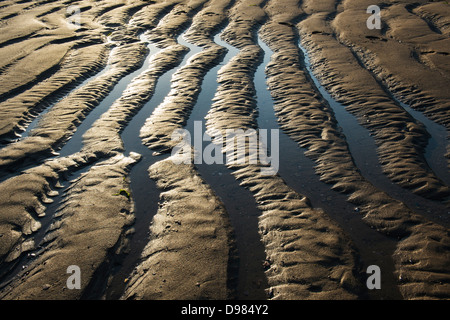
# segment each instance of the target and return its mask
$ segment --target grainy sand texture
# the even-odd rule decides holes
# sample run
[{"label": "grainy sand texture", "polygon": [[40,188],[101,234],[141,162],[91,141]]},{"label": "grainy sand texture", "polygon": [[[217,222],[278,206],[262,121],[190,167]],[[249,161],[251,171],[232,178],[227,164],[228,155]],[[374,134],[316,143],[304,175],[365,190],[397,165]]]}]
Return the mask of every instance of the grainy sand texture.
[{"label": "grainy sand texture", "polygon": [[[30,1],[7,0],[0,3],[0,300],[70,300],[89,299],[134,300],[411,300],[450,300],[450,5],[447,1],[295,0],[130,0]],[[228,143],[230,130],[245,133],[244,148]],[[380,26],[371,27],[376,18]],[[381,11],[368,10],[373,5]]]}]

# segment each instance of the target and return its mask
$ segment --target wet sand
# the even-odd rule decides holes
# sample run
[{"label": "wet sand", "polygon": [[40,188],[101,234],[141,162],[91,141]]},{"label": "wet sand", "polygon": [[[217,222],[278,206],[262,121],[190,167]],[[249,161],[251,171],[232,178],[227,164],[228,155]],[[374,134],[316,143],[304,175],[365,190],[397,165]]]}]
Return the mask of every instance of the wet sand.
[{"label": "wet sand", "polygon": [[[450,6],[444,2],[386,2],[381,5],[381,29],[366,28],[368,1],[182,0],[156,1],[81,1],[71,3],[80,15],[71,16],[64,1],[8,1],[0,6],[0,169],[0,299],[213,299],[339,300],[350,299],[449,299],[450,239],[449,235],[450,189],[446,173],[450,168],[448,130],[450,123],[450,59],[449,20]],[[210,140],[232,128],[256,132],[267,124],[279,130],[302,157],[281,148],[280,156],[289,155],[277,173],[265,174],[266,162],[249,162],[251,148],[245,152],[245,163],[224,163],[212,169],[203,164],[174,163],[182,156],[171,154],[177,144],[171,137],[175,129],[193,128],[192,121],[200,121]],[[388,269],[389,275],[382,278],[382,289],[375,293],[366,287],[368,261]],[[82,273],[80,290],[67,289],[68,266],[77,265]],[[168,91],[163,100],[148,107],[161,81]],[[262,107],[261,90],[265,85],[271,97],[270,108]],[[433,122],[447,129],[447,136],[428,131]],[[197,105],[200,93],[206,88],[215,95]],[[365,152],[354,137],[367,131]],[[217,153],[237,155],[237,151],[222,144]],[[138,116],[142,126],[122,136]],[[433,160],[427,150],[429,144],[441,146]],[[202,151],[194,142],[187,147],[192,157]],[[151,197],[134,196],[131,186],[143,193],[150,189]],[[221,187],[221,175],[234,181],[229,188]],[[219,66],[215,81],[205,80],[210,71]],[[410,107],[431,121],[424,125]],[[242,222],[254,228],[246,237]],[[252,256],[245,247],[262,250]],[[351,127],[337,113],[353,120]],[[250,262],[246,255],[257,257],[265,258]],[[33,121],[33,129],[20,136]],[[133,185],[136,176],[146,177]],[[181,33],[188,45],[179,42]],[[163,76],[170,70],[170,82]],[[335,206],[324,199],[336,199]]]}]

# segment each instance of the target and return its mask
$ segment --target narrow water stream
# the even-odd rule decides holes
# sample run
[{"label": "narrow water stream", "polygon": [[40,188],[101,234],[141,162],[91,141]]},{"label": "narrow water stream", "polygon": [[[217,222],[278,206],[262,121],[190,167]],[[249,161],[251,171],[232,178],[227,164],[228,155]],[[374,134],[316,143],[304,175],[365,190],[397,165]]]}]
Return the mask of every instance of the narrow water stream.
[{"label": "narrow water stream", "polygon": [[[450,186],[450,172],[448,169],[447,160],[445,156],[447,151],[447,146],[449,143],[450,136],[445,127],[431,120],[421,112],[412,108],[408,104],[401,102],[402,98],[391,92],[385,82],[374,74],[374,79],[386,93],[396,104],[402,108],[418,123],[424,126],[430,136],[424,154],[425,159],[428,165],[438,178],[444,182],[448,186]],[[368,69],[363,61],[359,58],[357,54],[352,50],[354,56],[362,68]]]},{"label": "narrow water stream", "polygon": [[[31,262],[33,258],[37,256],[42,249],[42,242],[50,226],[53,221],[58,209],[63,203],[66,189],[70,186],[70,182],[75,180],[81,176],[81,174],[89,170],[92,165],[88,165],[74,172],[72,172],[66,181],[60,180],[60,186],[56,190],[59,194],[51,199],[54,201],[45,208],[45,216],[40,219],[41,227],[33,236],[36,249],[24,255],[17,261],[16,265],[3,280],[3,283],[6,283],[26,269],[26,265]],[[88,115],[81,124],[77,127],[76,131],[72,137],[60,150],[58,155],[49,159],[68,156],[80,151],[83,145],[83,141],[82,136],[103,113],[106,112],[113,102],[121,96],[126,87],[134,77],[141,73],[148,65],[148,56],[146,61],[140,68],[121,79],[107,96]],[[27,127],[27,131],[22,136],[22,138],[26,137],[37,124],[41,117],[51,109],[52,104],[45,110]],[[78,88],[105,73],[109,68],[108,64],[103,70],[87,79],[77,86]],[[149,48],[152,52],[154,49],[149,44]],[[145,39],[141,38],[142,42]],[[27,169],[26,166],[23,170]]]}]

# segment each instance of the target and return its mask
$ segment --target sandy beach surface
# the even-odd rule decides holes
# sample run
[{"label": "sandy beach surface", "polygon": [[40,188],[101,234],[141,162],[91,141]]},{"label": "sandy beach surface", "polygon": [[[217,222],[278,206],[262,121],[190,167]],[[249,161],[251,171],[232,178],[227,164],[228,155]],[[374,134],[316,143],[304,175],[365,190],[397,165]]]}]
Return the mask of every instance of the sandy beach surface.
[{"label": "sandy beach surface", "polygon": [[[290,0],[133,0],[30,1],[8,0],[0,2],[0,300],[77,300],[81,299],[144,300],[446,300],[450,298],[450,8],[448,1]],[[243,130],[249,143],[242,151],[222,140],[232,130]],[[239,155],[243,161],[226,161]],[[367,8],[376,5],[379,15]],[[265,156],[260,151],[271,146]]]}]

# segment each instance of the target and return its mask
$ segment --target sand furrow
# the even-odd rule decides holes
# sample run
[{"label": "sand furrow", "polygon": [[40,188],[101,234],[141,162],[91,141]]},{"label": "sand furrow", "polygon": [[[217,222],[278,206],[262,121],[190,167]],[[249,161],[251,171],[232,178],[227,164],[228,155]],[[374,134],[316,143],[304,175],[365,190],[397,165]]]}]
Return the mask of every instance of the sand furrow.
[{"label": "sand furrow", "polygon": [[[125,90],[122,96],[102,115],[100,119],[93,124],[93,127],[86,132],[83,137],[86,150],[92,148],[97,149],[96,145],[100,143],[104,151],[115,151],[123,149],[121,140],[119,134],[123,128],[123,124],[127,122],[152,96],[158,78],[168,70],[179,64],[183,55],[187,52],[187,48],[173,40],[177,32],[183,29],[186,24],[190,22],[192,16],[199,8],[179,4],[172,9],[162,20],[155,29],[151,29],[146,35],[154,42],[156,42],[165,48],[151,58],[148,69],[134,79]],[[176,90],[183,93],[179,99],[175,101],[171,101],[175,106],[174,113],[170,114],[168,110],[161,111],[157,108],[156,113],[168,114],[168,119],[172,119],[174,115],[183,112],[183,108],[179,108],[179,104],[184,102],[189,103],[194,99],[197,91],[197,83],[190,84],[191,78],[187,78],[185,83],[177,83]],[[199,75],[194,72],[198,70],[198,66],[192,66],[194,79]],[[164,137],[164,133],[158,132],[153,133],[154,128],[151,128],[151,134]],[[178,72],[183,74],[186,67],[179,70]],[[171,135],[170,127],[164,124],[163,130],[169,128]],[[176,74],[174,78],[182,79],[182,77]],[[213,52],[213,62],[217,59]],[[172,19],[175,15],[179,19]],[[201,60],[202,65],[206,60]],[[142,130],[146,131],[146,125]],[[167,120],[162,120],[162,122],[167,122]],[[146,139],[143,139],[145,145]]]},{"label": "sand furrow", "polygon": [[[394,94],[403,102],[420,111],[430,119],[444,126],[448,129],[450,120],[448,112],[450,108],[449,102],[450,96],[447,91],[441,89],[448,87],[450,83],[448,63],[448,58],[450,51],[450,40],[445,30],[449,28],[445,14],[449,9],[448,4],[442,3],[437,4],[430,3],[422,5],[418,3],[412,4],[408,2],[384,6],[381,13],[383,26],[381,30],[369,30],[365,28],[357,28],[356,24],[363,25],[367,17],[361,8],[368,1],[354,6],[346,4],[344,11],[338,15],[333,23],[334,28],[340,41],[349,47],[367,69],[374,73],[387,89]],[[450,170],[450,143],[446,151],[447,166]],[[389,51],[389,55],[384,54]]]},{"label": "sand furrow", "polygon": [[156,2],[149,5],[145,6],[134,14],[132,18],[129,22],[130,26],[136,28],[140,31],[145,32],[146,30],[150,30],[156,28],[158,24],[160,19],[170,12],[173,7],[178,4],[179,1],[166,1],[162,2]]},{"label": "sand furrow", "polygon": [[68,53],[70,48],[70,44],[65,43],[60,45],[46,46],[36,50],[9,67],[6,72],[0,75],[0,83],[2,84],[0,90],[0,100],[3,101],[10,97],[22,92],[33,85],[55,74],[64,58]]},{"label": "sand furrow", "polygon": [[[434,224],[415,214],[402,203],[393,199],[383,192],[375,188],[360,175],[359,170],[355,167],[345,142],[332,119],[332,114],[324,108],[305,86],[308,86],[308,81],[301,71],[294,73],[292,69],[293,63],[286,57],[292,57],[295,50],[291,45],[291,50],[283,51],[279,49],[272,66],[268,69],[269,85],[277,101],[275,108],[283,128],[289,135],[303,147],[307,149],[307,154],[314,159],[318,165],[316,171],[324,181],[333,185],[333,189],[349,194],[349,201],[357,205],[363,217],[364,221],[377,230],[392,236],[408,239],[412,237],[417,241],[421,239],[421,246],[428,248],[421,254],[416,253],[415,260],[424,265],[420,272],[431,274],[436,272],[436,276],[445,279],[445,268],[441,265],[449,258],[438,254],[447,247],[448,235],[444,227]],[[427,247],[427,243],[436,241],[428,239],[431,234],[439,234],[436,243],[436,247]],[[277,75],[281,72],[287,72],[286,67],[294,77],[282,79]],[[397,274],[405,274],[412,269],[406,271],[404,265],[398,264]],[[403,246],[403,240],[399,245],[396,255],[403,256],[406,252],[400,253]],[[434,256],[437,260],[427,266],[425,262],[429,260],[429,256]],[[426,226],[433,225],[433,233],[428,233]],[[439,297],[446,290],[445,285],[441,292],[435,297]],[[429,281],[421,279],[423,285],[427,285]],[[434,298],[434,293],[430,290],[428,296]],[[405,296],[410,298],[414,295],[404,292]],[[283,48],[279,43],[273,45],[279,48]],[[403,283],[407,282],[403,275]],[[303,76],[304,82],[299,81]],[[300,93],[294,94],[290,90]],[[281,33],[280,27],[277,34]]]},{"label": "sand furrow", "polygon": [[207,72],[218,63],[223,56],[225,49],[218,45],[211,45],[190,58],[186,65],[181,68],[173,75],[172,80],[171,90],[163,102],[157,107],[141,129],[140,136],[145,145],[160,152],[165,152],[172,149],[178,142],[172,139],[172,134],[175,130],[180,129],[184,126],[195,103],[199,93],[203,79]]},{"label": "sand furrow", "polygon": [[84,144],[84,150],[99,150],[100,147],[104,152],[115,152],[123,149],[122,142],[119,134],[129,121],[152,95],[158,78],[164,73],[178,64],[186,50],[185,46],[179,45],[174,45],[168,47],[151,57],[148,69],[134,79],[125,90],[122,96],[117,100],[113,104],[93,125],[83,136]]},{"label": "sand furrow", "polygon": [[[68,5],[61,2],[52,2],[34,6],[29,10],[22,11],[8,21],[1,35],[1,45],[4,56],[2,64],[7,61],[8,71],[2,74],[0,94],[1,99],[9,98],[28,89],[34,85],[51,76],[60,69],[61,63],[70,53],[72,49],[90,44],[97,44],[102,42],[102,34],[95,31],[96,23],[92,23],[93,17],[90,13],[89,8],[76,7],[84,11],[80,18],[80,28],[75,28],[70,23],[70,18],[67,13]],[[40,45],[31,51],[30,45]],[[67,15],[66,20],[61,17]]]},{"label": "sand furrow", "polygon": [[[450,235],[448,226],[450,147],[448,143],[450,66],[450,4],[443,2],[397,0],[377,4],[367,0],[76,0],[9,0],[0,2],[0,299],[127,299],[131,300],[334,299],[450,299]],[[382,290],[370,290],[366,268],[373,263],[381,267]],[[381,7],[381,29],[368,30],[369,4]],[[74,281],[70,270],[80,270],[80,286],[71,291]]]},{"label": "sand furrow", "polygon": [[225,1],[219,0],[212,0],[207,2],[203,9],[196,14],[193,18],[191,27],[186,32],[186,37],[189,41],[197,46],[208,48],[217,44],[212,40],[212,36],[227,19],[227,14],[229,7],[235,2],[232,0]]},{"label": "sand furrow", "polygon": [[441,33],[448,36],[450,35],[450,6],[443,6],[439,3],[428,3],[418,7],[414,7],[411,12],[413,12],[421,17],[425,20],[435,28]]},{"label": "sand furrow", "polygon": [[1,13],[0,20],[2,25],[7,24],[9,19],[14,17],[18,15],[22,12],[26,10],[30,5],[29,3],[13,3],[5,1],[3,1],[0,8],[1,9]]},{"label": "sand furrow", "polygon": [[[146,99],[152,94],[153,86],[149,85],[167,68],[179,60],[179,53],[175,50],[167,55],[171,48],[167,48],[166,55],[161,55],[154,58],[149,70],[134,79],[121,98],[117,100],[104,116],[96,122],[86,136],[84,147],[81,151],[65,157],[52,159],[37,167],[30,169],[23,174],[5,181],[0,186],[5,192],[1,202],[11,210],[2,211],[2,239],[5,243],[1,258],[5,263],[5,269],[26,251],[34,249],[36,245],[33,240],[33,235],[41,226],[40,219],[45,213],[45,206],[52,201],[46,197],[46,192],[50,192],[54,196],[55,192],[51,190],[62,175],[67,175],[83,166],[93,162],[102,157],[113,156],[117,157],[117,150],[121,150],[122,143],[119,134]],[[110,64],[114,67],[125,69],[135,54],[133,51],[126,51],[130,46],[119,46],[118,54],[110,56]],[[104,188],[109,188],[108,194],[118,193],[112,177],[105,176]],[[87,95],[89,90],[83,87],[79,95]],[[140,157],[134,153],[132,157],[134,162]],[[86,86],[92,90],[95,84],[90,83]],[[124,178],[122,184],[126,185],[124,190],[129,188]],[[106,79],[111,78],[114,74],[110,75],[106,74]],[[118,171],[114,166],[109,169]],[[140,59],[139,54],[136,59]],[[125,195],[119,192],[121,196]],[[73,184],[70,189],[74,188]]]},{"label": "sand furrow", "polygon": [[192,21],[192,17],[204,6],[207,1],[205,0],[189,0],[186,4],[180,3],[174,7],[171,11],[160,20],[156,28],[152,29],[147,33],[151,36],[153,42],[157,42],[159,46],[163,48],[171,45],[176,44],[175,34],[179,33],[180,29],[187,26]]},{"label": "sand furrow", "polygon": [[104,29],[99,32],[118,32],[117,27],[127,25],[131,26],[130,21],[135,13],[141,9],[149,4],[147,1],[138,0],[136,1],[122,1],[118,3],[106,3],[104,7],[96,8],[94,6],[93,10],[98,12],[96,13],[101,15],[96,19],[100,25]]},{"label": "sand furrow", "polygon": [[[144,42],[138,42],[139,27],[129,22],[133,14],[148,3],[139,1],[133,3],[117,5],[105,4],[98,7],[93,6],[79,7],[82,12],[81,19],[81,29],[78,33],[83,34],[80,40],[73,42],[80,47],[74,55],[78,59],[77,54],[84,53],[88,59],[84,63],[91,62],[90,68],[94,69],[99,67],[104,61],[92,59],[95,53],[91,48],[97,48],[97,55],[101,54],[105,47],[100,45],[98,47],[84,48],[90,42],[89,38],[97,36],[92,32],[92,28],[100,28],[98,35],[108,34],[107,45],[111,47],[108,63],[108,70],[82,87],[72,92],[53,106],[50,111],[43,116],[38,126],[31,135],[22,140],[3,148],[0,163],[3,171],[25,162],[48,156],[52,151],[61,147],[71,136],[85,116],[104,98],[109,94],[121,78],[139,67],[142,63],[147,51]],[[25,101],[30,104],[27,99],[30,95],[35,100],[43,100],[41,91],[56,90],[56,83],[63,81],[59,78],[69,77],[67,67],[61,70],[62,75],[55,77],[54,81],[48,81],[33,87],[37,92],[24,93],[23,97],[19,97],[15,104]],[[72,32],[65,21],[59,21],[58,11],[51,21],[55,20],[57,30]],[[25,105],[20,108],[10,108],[16,114],[24,111]],[[78,62],[78,69],[82,70],[83,63]],[[5,128],[11,129],[11,124],[5,124]],[[69,60],[67,64],[76,63]],[[112,24],[108,22],[112,20],[116,22]],[[153,7],[150,3],[149,7]]]},{"label": "sand furrow", "polygon": [[[83,135],[83,146],[80,153],[85,154],[93,153],[100,157],[114,156],[118,152],[124,152],[124,146],[120,134],[130,121],[151,97],[154,93],[155,85],[161,75],[171,68],[177,65],[181,61],[181,57],[185,54],[186,48],[180,45],[172,45],[157,53],[150,57],[148,62],[145,63],[143,71],[131,80],[120,96],[87,130]],[[112,183],[109,186],[111,194],[115,189]],[[121,41],[120,36],[116,37],[113,36],[115,41]],[[129,190],[129,185],[127,184],[125,190]],[[70,201],[66,199],[65,202]]]},{"label": "sand furrow", "polygon": [[[98,163],[76,181],[71,187],[66,196],[66,201],[60,208],[57,216],[44,240],[43,251],[27,265],[24,277],[19,277],[2,290],[2,299],[77,299],[98,297],[107,281],[109,267],[114,258],[123,253],[127,242],[127,232],[134,219],[133,212],[133,203],[127,193],[128,182],[124,179],[131,165],[138,161],[140,156],[136,154],[132,154],[128,157],[119,154],[109,159]],[[76,290],[70,290],[70,278],[71,272],[67,271],[70,266],[77,266],[80,271],[80,287]]]}]

